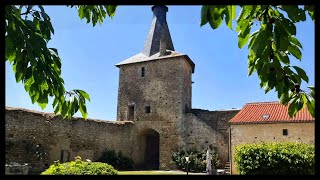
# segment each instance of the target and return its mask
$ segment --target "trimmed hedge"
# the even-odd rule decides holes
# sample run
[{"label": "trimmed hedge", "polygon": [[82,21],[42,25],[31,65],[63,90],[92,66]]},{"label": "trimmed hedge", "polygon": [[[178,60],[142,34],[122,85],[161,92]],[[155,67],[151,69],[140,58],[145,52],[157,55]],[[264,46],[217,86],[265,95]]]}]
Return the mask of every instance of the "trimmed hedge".
[{"label": "trimmed hedge", "polygon": [[292,142],[279,142],[277,143],[271,143],[249,144],[240,145],[235,148],[235,156],[234,160],[237,165],[238,173],[246,175],[311,175],[315,174],[315,161],[314,157],[315,153],[314,145],[310,145],[302,143]]},{"label": "trimmed hedge", "polygon": [[120,150],[117,154],[115,150],[106,150],[102,153],[101,157],[96,161],[100,162],[107,163],[111,165],[115,168],[119,170],[128,170],[133,169],[134,165],[134,163],[132,159],[127,157],[123,155],[121,151]]},{"label": "trimmed hedge", "polygon": [[[178,169],[186,171],[186,162],[185,158],[188,154],[189,159],[190,163],[189,161],[188,167],[189,171],[194,172],[205,172],[206,170],[206,149],[202,150],[199,150],[193,149],[185,151],[184,148],[178,148],[172,152],[172,163],[174,163],[177,167]],[[213,150],[211,154],[212,156],[211,164],[216,168],[220,165],[220,162],[217,155]]]},{"label": "trimmed hedge", "polygon": [[105,163],[97,162],[86,162],[82,161],[80,157],[76,157],[76,160],[71,162],[63,163],[56,162],[48,168],[48,169],[41,173],[41,175],[117,175],[118,171],[114,169],[111,165]]}]

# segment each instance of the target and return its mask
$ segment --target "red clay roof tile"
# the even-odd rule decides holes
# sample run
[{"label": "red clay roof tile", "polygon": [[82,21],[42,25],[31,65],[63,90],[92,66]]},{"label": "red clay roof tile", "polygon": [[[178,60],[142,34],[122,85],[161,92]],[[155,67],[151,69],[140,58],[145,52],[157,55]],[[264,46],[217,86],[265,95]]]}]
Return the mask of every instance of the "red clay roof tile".
[{"label": "red clay roof tile", "polygon": [[[233,117],[229,122],[231,124],[257,123],[269,123],[290,122],[312,122],[315,120],[308,111],[307,107],[305,107],[297,113],[295,117],[291,118],[289,117],[288,112],[288,107],[290,106],[285,106],[281,104],[278,102],[257,102],[255,103],[248,103],[242,108],[240,112]],[[265,118],[262,117],[264,116]]]}]

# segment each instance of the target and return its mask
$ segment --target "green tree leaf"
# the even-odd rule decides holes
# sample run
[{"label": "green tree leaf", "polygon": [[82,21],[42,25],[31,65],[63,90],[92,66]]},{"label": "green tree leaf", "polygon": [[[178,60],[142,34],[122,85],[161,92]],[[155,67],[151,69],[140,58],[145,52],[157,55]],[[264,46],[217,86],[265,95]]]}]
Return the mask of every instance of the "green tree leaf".
[{"label": "green tree leaf", "polygon": [[[38,92],[34,93],[31,97],[32,102],[34,105],[35,101],[36,103],[39,98],[40,93]],[[32,87],[31,85],[30,89]]]},{"label": "green tree leaf", "polygon": [[68,102],[66,101],[64,101],[61,108],[61,114],[64,119],[67,115],[68,109]]},{"label": "green tree leaf", "polygon": [[88,95],[85,91],[81,90],[74,90],[76,91],[80,94],[86,99],[89,101],[90,101],[90,98],[89,93]]},{"label": "green tree leaf", "polygon": [[225,7],[219,6],[210,6],[209,10],[209,14],[211,14],[207,17],[208,19],[208,21],[211,27],[214,29],[218,28],[221,24],[223,20],[223,15],[222,11],[226,8]]},{"label": "green tree leaf", "polygon": [[85,17],[84,7],[83,6],[79,6],[78,9],[78,14],[81,20],[82,19]]},{"label": "green tree leaf", "polygon": [[232,21],[235,17],[236,10],[236,6],[232,5],[228,5],[227,7],[226,5],[226,16],[225,20],[227,25],[231,30],[232,28]]},{"label": "green tree leaf", "polygon": [[115,14],[117,6],[115,5],[106,5],[107,12],[108,16],[112,18]]},{"label": "green tree leaf", "polygon": [[307,87],[311,90],[310,94],[314,99],[315,97],[315,87],[313,86],[309,86]]},{"label": "green tree leaf", "polygon": [[52,104],[54,108],[58,103],[59,102],[58,98],[54,98],[53,104]]},{"label": "green tree leaf", "polygon": [[289,18],[294,22],[304,21],[306,20],[305,11],[299,8],[298,5],[283,5],[282,4],[281,9],[287,12]]},{"label": "green tree leaf", "polygon": [[286,54],[281,51],[278,52],[277,51],[275,55],[278,59],[279,60],[285,64],[288,65],[290,64],[290,60],[288,56],[286,55],[288,54]]},{"label": "green tree leaf", "polygon": [[202,6],[201,11],[201,21],[200,26],[201,26],[205,25],[208,21],[207,17],[209,12],[209,6],[204,6],[206,5]]},{"label": "green tree leaf", "polygon": [[302,49],[302,45],[301,44],[298,40],[298,38],[297,40],[294,36],[290,36],[289,41],[290,39],[290,42],[299,47]]},{"label": "green tree leaf", "polygon": [[309,94],[305,94],[306,99],[307,101],[305,102],[307,106],[308,110],[312,116],[313,117],[315,117],[315,104],[314,95],[313,97],[311,93]]},{"label": "green tree leaf", "polygon": [[8,59],[10,63],[12,63],[16,57],[16,52],[13,46],[13,43],[10,37],[7,35],[5,38],[5,58],[7,61]]},{"label": "green tree leaf", "polygon": [[259,32],[259,30],[257,30],[251,34],[249,40],[248,49],[252,49],[252,45],[256,37]]},{"label": "green tree leaf", "polygon": [[292,101],[289,106],[288,109],[288,113],[290,117],[290,118],[294,117],[295,113],[296,115],[297,110],[297,106],[295,102],[296,101]]},{"label": "green tree leaf", "polygon": [[264,29],[262,29],[258,34],[253,44],[252,43],[252,48],[251,48],[254,52],[256,57],[261,57],[262,55],[263,50],[267,47],[267,43],[268,39],[266,35],[266,33]]},{"label": "green tree leaf", "polygon": [[296,66],[292,66],[296,71],[298,73],[299,77],[300,77],[305,81],[308,83],[309,79],[305,71],[302,69]]},{"label": "green tree leaf", "polygon": [[88,114],[87,111],[86,106],[84,102],[85,101],[79,101],[79,108],[81,113],[85,120],[86,119],[87,119]]},{"label": "green tree leaf", "polygon": [[74,109],[74,113],[76,113],[79,109],[79,100],[78,102],[77,98],[75,98],[73,103]]},{"label": "green tree leaf", "polygon": [[250,35],[248,32],[245,36],[239,36],[238,39],[238,47],[241,48],[248,42]]},{"label": "green tree leaf", "polygon": [[285,18],[284,18],[280,21],[279,22],[280,28],[285,30],[288,35],[296,35],[296,27],[293,22]]},{"label": "green tree leaf", "polygon": [[316,7],[312,5],[308,6],[310,5],[305,5],[304,7],[304,11],[305,9],[308,13],[311,19],[314,21],[315,17],[314,16],[314,9]]},{"label": "green tree leaf", "polygon": [[45,108],[47,105],[47,103],[42,103],[38,102],[38,105],[43,109],[41,110],[45,109]]},{"label": "green tree leaf", "polygon": [[298,47],[294,45],[290,45],[289,48],[289,52],[295,57],[300,60],[301,60],[302,56],[302,54]]}]

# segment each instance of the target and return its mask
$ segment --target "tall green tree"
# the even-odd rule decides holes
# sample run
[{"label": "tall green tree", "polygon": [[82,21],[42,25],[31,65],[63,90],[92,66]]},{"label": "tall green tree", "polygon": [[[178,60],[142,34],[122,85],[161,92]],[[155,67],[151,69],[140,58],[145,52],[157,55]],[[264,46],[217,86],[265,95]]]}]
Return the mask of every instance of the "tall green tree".
[{"label": "tall green tree", "polygon": [[[256,71],[260,80],[260,87],[265,89],[265,93],[274,89],[278,93],[278,97],[283,105],[289,105],[288,113],[292,118],[294,115],[306,105],[313,118],[315,115],[314,87],[309,86],[309,91],[300,89],[301,82],[304,81],[308,83],[309,79],[304,70],[297,66],[291,66],[289,54],[301,61],[302,57],[301,49],[303,48],[296,36],[296,28],[295,24],[299,22],[306,21],[306,12],[314,22],[314,6],[282,5],[275,6],[269,5],[246,5],[240,6],[241,10],[237,18],[236,17],[236,6],[227,5],[227,6],[219,5],[221,6],[203,6],[201,12],[201,26],[208,24],[214,29],[218,28],[222,23],[224,18],[228,27],[232,30],[232,21],[235,17],[237,22],[236,32],[238,32],[238,47],[241,48],[248,44],[249,53],[248,58],[248,74],[249,76]],[[251,33],[251,28],[254,23],[261,27],[256,31]]]},{"label": "tall green tree", "polygon": [[[248,44],[249,53],[248,58],[248,74],[251,75],[256,71],[260,80],[260,86],[265,89],[266,93],[274,88],[277,93],[281,103],[285,105],[289,105],[289,114],[292,118],[303,106],[307,106],[310,113],[314,117],[315,112],[314,87],[309,87],[310,91],[300,89],[301,82],[304,81],[308,83],[309,79],[304,70],[297,66],[290,66],[290,54],[300,61],[302,57],[301,49],[302,45],[296,37],[296,28],[295,23],[306,21],[306,12],[314,22],[314,6],[293,6],[251,5],[240,6],[241,10],[236,19],[236,6],[230,5],[225,6],[221,5],[216,6],[202,6],[201,13],[201,26],[208,24],[214,29],[218,28],[225,18],[226,25],[231,29],[233,28],[233,19],[237,22],[236,32],[238,32],[238,46],[241,48]],[[57,49],[46,47],[49,41],[54,33],[54,29],[51,23],[50,18],[46,13],[43,6],[23,5],[19,6],[11,5],[5,6],[5,59],[12,65],[15,75],[17,83],[22,82],[33,103],[37,103],[43,109],[47,106],[49,97],[54,97],[53,106],[55,114],[61,114],[63,118],[69,117],[70,118],[79,110],[84,118],[87,118],[86,102],[91,100],[89,94],[82,90],[77,89],[66,91],[64,85],[64,81],[61,75],[61,61]],[[99,22],[101,24],[107,16],[111,18],[115,15],[117,6],[111,5],[77,5],[68,7],[77,9],[79,17],[94,26]],[[256,32],[251,32],[251,28],[254,23],[258,24],[260,28]]]},{"label": "tall green tree", "polygon": [[[22,82],[26,91],[29,95],[33,103],[37,103],[43,109],[47,106],[49,97],[53,97],[54,100],[52,105],[56,114],[61,114],[63,118],[69,117],[70,118],[79,110],[84,118],[87,118],[86,101],[90,101],[90,95],[83,90],[75,89],[69,91],[65,90],[63,78],[61,76],[61,60],[58,54],[58,49],[47,47],[47,45],[54,33],[54,29],[52,25],[49,17],[42,6],[23,5],[19,6],[10,5],[5,7],[5,59],[12,65],[17,83]],[[81,6],[71,6],[71,8],[77,8],[80,19],[86,19],[88,23],[91,21],[94,27],[97,22],[102,23],[106,16],[113,17],[117,6],[89,6],[83,5]]]}]

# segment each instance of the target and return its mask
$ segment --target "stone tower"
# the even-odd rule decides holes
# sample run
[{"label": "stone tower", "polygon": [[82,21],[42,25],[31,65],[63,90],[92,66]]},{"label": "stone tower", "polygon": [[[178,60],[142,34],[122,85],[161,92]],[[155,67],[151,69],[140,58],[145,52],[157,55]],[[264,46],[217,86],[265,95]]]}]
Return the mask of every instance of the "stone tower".
[{"label": "stone tower", "polygon": [[131,57],[115,65],[120,69],[118,94],[117,117],[117,121],[133,121],[134,125],[134,130],[131,137],[134,147],[132,151],[132,155],[135,163],[143,168],[158,169],[165,166],[169,167],[171,158],[171,150],[183,144],[182,133],[184,117],[184,113],[191,111],[191,89],[192,83],[191,76],[194,71],[195,65],[189,57],[174,50],[174,48],[166,20],[166,13],[169,9],[165,6],[152,6],[153,15],[153,19],[142,52]]}]

